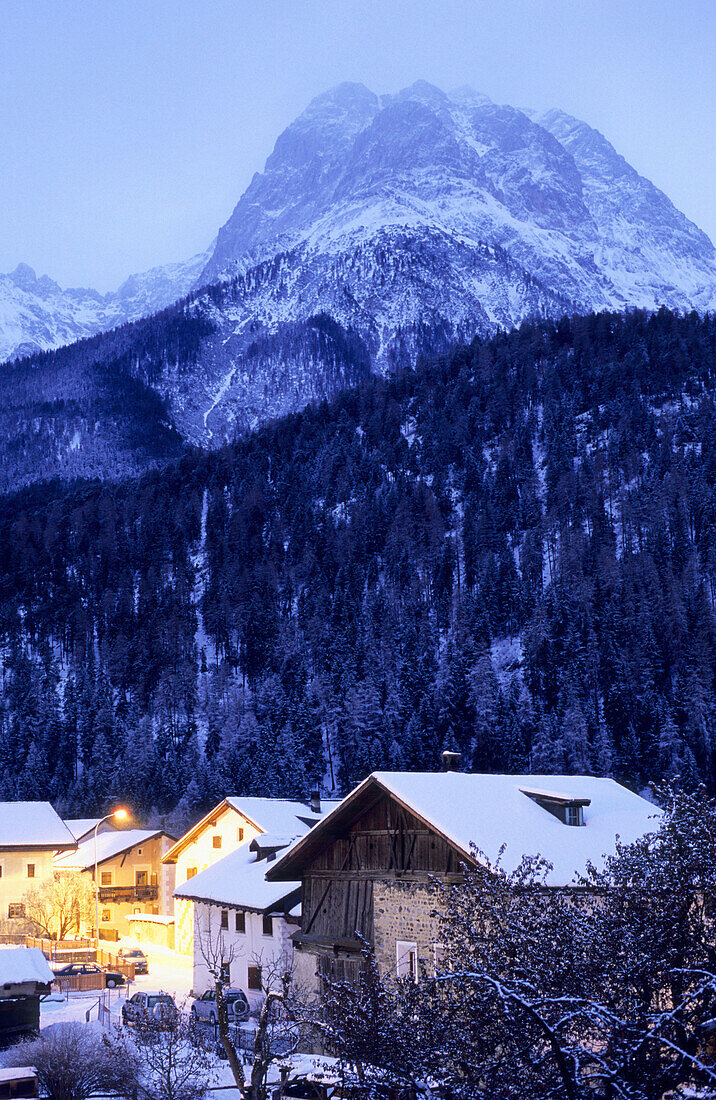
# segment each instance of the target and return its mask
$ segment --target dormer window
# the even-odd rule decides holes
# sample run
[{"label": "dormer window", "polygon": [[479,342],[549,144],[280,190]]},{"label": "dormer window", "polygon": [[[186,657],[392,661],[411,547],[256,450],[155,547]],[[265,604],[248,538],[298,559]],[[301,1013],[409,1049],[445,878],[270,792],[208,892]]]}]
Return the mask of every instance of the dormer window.
[{"label": "dormer window", "polygon": [[524,794],[567,826],[585,826],[584,807],[590,805],[590,798],[576,798],[561,794],[546,791],[525,789],[523,787],[522,792]]},{"label": "dormer window", "polygon": [[584,820],[583,805],[567,805],[565,808],[565,824],[572,826],[580,826],[584,825]]}]

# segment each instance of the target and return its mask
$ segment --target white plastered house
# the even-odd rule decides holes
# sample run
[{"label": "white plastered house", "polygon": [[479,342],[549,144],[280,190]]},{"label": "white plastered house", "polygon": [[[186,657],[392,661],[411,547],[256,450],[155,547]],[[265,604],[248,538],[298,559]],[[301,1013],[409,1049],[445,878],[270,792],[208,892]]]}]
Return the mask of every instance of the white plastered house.
[{"label": "white plastered house", "polygon": [[77,846],[75,838],[49,802],[34,801],[0,802],[0,927],[4,934],[16,935],[24,932],[26,925],[23,899],[26,892],[51,875],[54,868],[53,860],[56,853],[74,850]]},{"label": "white plastered house", "polygon": [[300,928],[300,882],[268,883],[264,877],[277,851],[290,845],[291,838],[263,835],[248,846],[244,845],[175,889],[175,899],[191,902],[194,917],[193,954],[193,993],[198,996],[214,983],[207,961],[219,953],[225,960],[224,980],[233,987],[243,989],[254,1009],[260,1004],[265,990],[277,984],[282,974],[291,971],[293,960],[292,934]]},{"label": "white plastered house", "polygon": [[179,953],[192,955],[194,945],[194,902],[190,891],[184,890],[185,885],[234,851],[241,850],[248,852],[251,842],[264,835],[285,838],[285,842],[303,835],[338,804],[334,801],[321,804],[319,796],[314,792],[309,804],[293,800],[256,797],[227,797],[184,834],[163,856],[164,864],[175,864],[175,948]]}]

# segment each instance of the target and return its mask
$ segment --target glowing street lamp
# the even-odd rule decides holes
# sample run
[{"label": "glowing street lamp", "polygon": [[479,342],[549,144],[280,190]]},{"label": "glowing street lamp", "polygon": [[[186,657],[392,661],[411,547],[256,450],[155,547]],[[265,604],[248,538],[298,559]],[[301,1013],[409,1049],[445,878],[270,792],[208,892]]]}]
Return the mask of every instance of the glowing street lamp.
[{"label": "glowing street lamp", "polygon": [[94,829],[94,876],[95,898],[95,943],[97,956],[99,956],[99,893],[98,870],[97,837],[99,827],[106,821],[113,819],[120,822],[126,821],[129,817],[129,812],[126,808],[120,807],[98,821]]}]

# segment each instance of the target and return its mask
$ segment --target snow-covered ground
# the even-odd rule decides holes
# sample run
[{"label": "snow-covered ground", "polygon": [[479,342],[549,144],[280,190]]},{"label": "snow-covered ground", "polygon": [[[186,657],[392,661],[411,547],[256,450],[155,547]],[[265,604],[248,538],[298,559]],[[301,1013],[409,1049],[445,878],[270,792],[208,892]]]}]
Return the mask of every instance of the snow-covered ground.
[{"label": "snow-covered ground", "polygon": [[[193,971],[192,958],[161,947],[125,939],[118,946],[140,946],[147,956],[149,963],[149,974],[137,976],[136,981],[125,986],[106,991],[112,1017],[120,1020],[122,1003],[137,989],[157,990],[170,993],[180,1007],[185,1001],[187,1010],[190,1004],[189,992],[191,988]],[[41,1028],[60,1022],[84,1020],[86,1012],[90,1011],[92,1020],[98,1019],[98,990],[64,995],[56,994],[41,1003]]]}]

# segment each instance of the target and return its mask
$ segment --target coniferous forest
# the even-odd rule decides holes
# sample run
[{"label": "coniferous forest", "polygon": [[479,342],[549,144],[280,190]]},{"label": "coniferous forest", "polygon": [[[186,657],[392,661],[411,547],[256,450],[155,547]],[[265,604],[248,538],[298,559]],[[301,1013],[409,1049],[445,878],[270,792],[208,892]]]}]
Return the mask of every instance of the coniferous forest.
[{"label": "coniferous forest", "polygon": [[467,770],[595,773],[614,776],[639,789],[664,778],[716,788],[716,318],[662,311],[587,316],[520,326],[389,378],[376,378],[209,453],[192,451],[139,479],[34,486],[0,499],[0,799],[50,799],[67,813],[91,813],[122,797],[143,817],[165,817],[178,826],[228,793],[304,796],[313,785],[341,793],[374,768],[437,768],[441,749],[456,748]]}]

